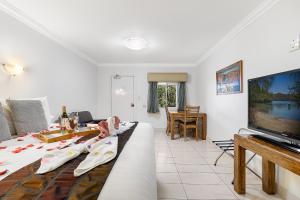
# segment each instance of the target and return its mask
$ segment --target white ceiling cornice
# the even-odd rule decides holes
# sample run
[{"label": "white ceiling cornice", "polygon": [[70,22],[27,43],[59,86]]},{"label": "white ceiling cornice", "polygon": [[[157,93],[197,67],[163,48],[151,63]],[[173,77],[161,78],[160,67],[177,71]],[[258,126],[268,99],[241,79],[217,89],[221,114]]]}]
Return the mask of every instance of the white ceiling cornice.
[{"label": "white ceiling cornice", "polygon": [[43,26],[35,21],[29,17],[19,9],[10,4],[8,1],[4,0],[0,0],[0,10],[4,11],[4,12],[13,17],[24,24],[30,27],[34,30],[50,39],[73,53],[83,59],[93,64],[94,65],[99,65],[96,61],[85,54],[77,50],[69,44],[63,41],[57,37],[55,36]]},{"label": "white ceiling cornice", "polygon": [[134,63],[130,64],[122,63],[100,63],[90,57],[81,51],[77,50],[74,46],[62,40],[58,37],[53,34],[46,28],[28,16],[21,10],[12,5],[6,0],[0,0],[0,9],[11,16],[15,18],[19,21],[30,27],[34,30],[45,36],[55,42],[72,52],[76,55],[89,62],[99,67],[153,67],[155,66],[160,67],[192,67],[199,66],[203,62],[211,55],[225,44],[234,38],[246,28],[276,4],[279,0],[265,0],[248,15],[243,19],[220,40],[201,56],[201,57],[197,62],[193,63],[184,64],[172,63]]},{"label": "white ceiling cornice", "polygon": [[242,20],[230,31],[220,40],[211,48],[205,53],[204,53],[195,65],[199,65],[203,62],[216,51],[221,48],[224,44],[232,40],[233,39],[247,27],[251,24],[270,9],[277,3],[281,0],[266,0],[263,2],[257,7],[246,17]]},{"label": "white ceiling cornice", "polygon": [[122,63],[102,63],[97,65],[99,66],[97,67],[104,67],[102,68],[109,67],[152,67],[163,67],[170,68],[168,67],[179,68],[185,68],[196,67],[196,65],[194,64],[186,63],[188,64],[168,63],[130,63],[126,64]]}]

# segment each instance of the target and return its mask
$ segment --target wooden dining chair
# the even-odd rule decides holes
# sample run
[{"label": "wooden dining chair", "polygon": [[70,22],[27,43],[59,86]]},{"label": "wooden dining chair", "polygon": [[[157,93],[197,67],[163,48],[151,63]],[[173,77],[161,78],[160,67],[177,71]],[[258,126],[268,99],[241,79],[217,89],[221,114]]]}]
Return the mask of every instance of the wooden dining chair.
[{"label": "wooden dining chair", "polygon": [[[171,125],[171,119],[169,110],[168,106],[165,106],[165,109],[167,121],[166,134],[169,135],[169,132],[170,134],[172,128]],[[176,119],[175,121],[174,119],[174,124],[173,124],[175,129],[179,129],[179,123],[180,121]]]},{"label": "wooden dining chair", "polygon": [[180,119],[180,129],[183,129],[184,133],[184,140],[186,140],[187,129],[195,129],[195,138],[197,142],[199,138],[198,124],[199,118],[199,116],[200,106],[185,106],[184,113],[184,118],[182,119]]}]

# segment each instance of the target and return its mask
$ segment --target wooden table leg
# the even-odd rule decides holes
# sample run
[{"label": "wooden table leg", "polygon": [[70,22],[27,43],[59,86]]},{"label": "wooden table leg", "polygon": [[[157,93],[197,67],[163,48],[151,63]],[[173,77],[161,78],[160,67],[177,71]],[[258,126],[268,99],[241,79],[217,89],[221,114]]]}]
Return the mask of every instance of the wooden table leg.
[{"label": "wooden table leg", "polygon": [[275,194],[276,190],[275,177],[275,164],[272,162],[264,158],[262,158],[262,185],[263,191],[269,194]]},{"label": "wooden table leg", "polygon": [[203,114],[202,119],[202,131],[201,138],[202,140],[206,140],[207,132],[207,115],[205,114]]},{"label": "wooden table leg", "polygon": [[246,170],[245,155],[245,149],[239,145],[239,143],[238,139],[235,138],[234,143],[234,190],[239,194],[245,194],[246,191],[245,186],[246,182],[245,177]]},{"label": "wooden table leg", "polygon": [[171,134],[171,140],[174,140],[174,119],[173,115],[170,115],[170,123],[171,121],[170,125],[171,127],[170,126]]}]

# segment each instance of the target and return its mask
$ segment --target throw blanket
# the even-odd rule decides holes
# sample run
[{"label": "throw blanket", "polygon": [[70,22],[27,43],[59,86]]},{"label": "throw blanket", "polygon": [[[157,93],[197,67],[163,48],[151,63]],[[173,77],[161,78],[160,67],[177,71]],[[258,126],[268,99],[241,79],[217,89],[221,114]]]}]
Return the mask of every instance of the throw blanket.
[{"label": "throw blanket", "polygon": [[110,161],[116,157],[117,153],[118,137],[112,136],[99,140],[98,136],[89,140],[84,143],[81,143],[74,145],[73,144],[69,147],[48,152],[42,157],[40,167],[36,173],[37,174],[44,174],[54,170],[61,166],[67,162],[77,157],[82,153],[89,153],[85,160],[81,163],[74,172],[74,176],[79,176],[88,171],[100,165]]},{"label": "throw blanket", "polygon": [[[128,130],[119,136],[118,137],[118,150],[116,158],[107,163],[99,166],[78,177],[73,176],[74,171],[78,166],[87,156],[86,154],[82,154],[75,159],[68,162],[55,170],[43,175],[34,174],[40,166],[40,160],[37,161],[25,167],[10,175],[1,181],[0,182],[0,199],[24,200],[39,199],[70,199],[74,200],[85,199],[97,199],[108,176],[116,161],[137,125],[137,123]],[[89,139],[92,137],[83,137],[78,142],[84,141]]]}]

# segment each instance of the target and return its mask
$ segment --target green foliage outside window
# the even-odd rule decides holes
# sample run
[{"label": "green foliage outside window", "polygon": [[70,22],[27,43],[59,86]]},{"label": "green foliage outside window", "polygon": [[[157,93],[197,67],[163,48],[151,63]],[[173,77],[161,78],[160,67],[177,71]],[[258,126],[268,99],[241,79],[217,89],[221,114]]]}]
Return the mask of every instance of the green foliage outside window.
[{"label": "green foliage outside window", "polygon": [[174,85],[168,85],[167,88],[167,101],[168,107],[176,107],[176,86]]},{"label": "green foliage outside window", "polygon": [[160,107],[165,107],[167,105],[169,107],[176,107],[176,86],[175,84],[161,83],[159,84],[158,85],[158,90],[157,88],[158,96],[158,100]]},{"label": "green foliage outside window", "polygon": [[160,107],[165,107],[166,103],[167,105],[166,94],[166,85],[158,85],[158,91],[157,89],[158,95],[158,100]]}]

